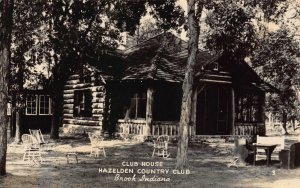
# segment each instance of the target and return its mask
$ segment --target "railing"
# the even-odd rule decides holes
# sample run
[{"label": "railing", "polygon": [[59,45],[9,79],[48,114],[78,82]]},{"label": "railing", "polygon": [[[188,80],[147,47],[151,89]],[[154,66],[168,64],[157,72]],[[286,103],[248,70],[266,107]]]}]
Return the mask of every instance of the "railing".
[{"label": "railing", "polygon": [[[120,119],[117,124],[118,128],[118,133],[124,135],[146,135],[146,121],[144,120],[128,120],[126,121],[122,119]],[[177,136],[179,133],[179,122],[173,121],[154,121],[152,124],[151,131],[151,135],[154,136],[162,135]],[[258,134],[263,135],[264,129],[264,124],[262,123],[236,123],[235,126],[235,131],[234,135],[256,135]],[[191,126],[189,130],[189,135],[192,135],[192,128]]]},{"label": "railing", "polygon": [[152,135],[165,135],[174,136],[178,135],[179,131],[179,123],[177,122],[162,122],[156,121],[158,122],[153,122],[152,127]]},{"label": "railing", "polygon": [[256,135],[261,133],[262,135],[264,131],[264,129],[263,131],[264,127],[264,123],[236,123],[235,126],[235,135]]},{"label": "railing", "polygon": [[[146,121],[144,120],[128,120],[126,121],[122,119],[118,120],[118,130],[119,134],[125,134],[144,135],[145,133]],[[156,121],[152,123],[151,132],[152,135],[166,135],[173,136],[178,135],[179,131],[179,129],[178,122],[164,121]]]},{"label": "railing", "polygon": [[126,120],[128,121],[122,120],[118,120],[118,132],[121,134],[126,134],[143,135],[144,133],[144,128],[146,125],[146,121],[144,120]]}]

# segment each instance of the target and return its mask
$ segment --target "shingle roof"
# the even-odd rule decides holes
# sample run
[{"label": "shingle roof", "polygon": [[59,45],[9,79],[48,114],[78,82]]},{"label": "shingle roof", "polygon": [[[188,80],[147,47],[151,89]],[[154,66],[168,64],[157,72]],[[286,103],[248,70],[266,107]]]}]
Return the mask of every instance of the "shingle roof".
[{"label": "shingle roof", "polygon": [[[146,80],[150,79],[159,80],[170,82],[183,82],[187,63],[188,54],[187,43],[181,39],[170,33],[166,33],[167,44],[162,54],[161,54],[155,70],[153,70],[152,64],[152,60],[157,53],[159,48],[162,44],[164,36],[163,34],[158,35],[147,40],[122,52],[117,52],[117,54],[108,54],[98,69],[106,80],[112,80],[116,78],[123,80]],[[242,83],[247,83],[266,91],[274,91],[275,88],[261,80],[254,70],[244,61],[239,61],[229,60],[227,56],[223,54],[211,54],[206,51],[199,51],[197,55],[197,61],[194,68],[196,72],[194,78],[200,81],[218,80],[229,83],[232,83],[232,79],[234,79],[238,82]],[[215,63],[224,68],[225,72],[220,71],[217,73],[206,68],[203,74],[203,65],[207,65]]]},{"label": "shingle roof", "polygon": [[[167,33],[167,44],[162,55],[161,54],[160,60],[157,64],[157,70],[151,70],[151,61],[156,54],[158,49],[163,41],[163,34],[158,35],[131,48],[130,48],[124,52],[125,58],[127,65],[123,79],[123,80],[138,79],[151,79],[154,71],[155,71],[155,75],[154,80],[163,80],[171,82],[182,82],[184,77],[187,62],[188,52],[187,47],[187,43],[174,35],[170,33]],[[215,57],[207,52],[199,52],[198,54],[197,63],[204,63]]]},{"label": "shingle roof", "polygon": [[[154,80],[162,80],[170,82],[183,82],[188,56],[187,43],[174,35],[170,33],[167,33],[167,47],[161,56],[160,60],[157,64],[157,69],[154,71],[151,67],[151,61],[155,56],[163,41],[163,34],[158,35],[150,39],[130,48],[123,52],[126,63],[126,66],[122,80],[135,80],[152,79],[154,74]],[[197,57],[197,61],[195,66],[196,78],[203,81],[213,79],[215,73],[206,71],[204,75],[200,75],[202,66],[213,62],[217,62],[231,74],[224,73],[223,78],[219,78],[223,73],[218,72],[218,79],[222,79],[230,83],[234,78],[242,83],[247,83],[266,91],[274,91],[275,88],[264,82],[260,78],[252,68],[244,61],[228,61],[226,55],[215,54],[213,55],[205,51],[199,51]]]}]

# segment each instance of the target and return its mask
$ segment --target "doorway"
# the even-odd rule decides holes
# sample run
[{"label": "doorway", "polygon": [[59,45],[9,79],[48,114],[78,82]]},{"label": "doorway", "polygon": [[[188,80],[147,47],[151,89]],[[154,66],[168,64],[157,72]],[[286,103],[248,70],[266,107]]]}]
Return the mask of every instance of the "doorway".
[{"label": "doorway", "polygon": [[229,113],[230,91],[229,87],[225,86],[215,85],[209,85],[201,91],[197,97],[197,107],[196,130],[196,135],[224,135],[229,134]]}]

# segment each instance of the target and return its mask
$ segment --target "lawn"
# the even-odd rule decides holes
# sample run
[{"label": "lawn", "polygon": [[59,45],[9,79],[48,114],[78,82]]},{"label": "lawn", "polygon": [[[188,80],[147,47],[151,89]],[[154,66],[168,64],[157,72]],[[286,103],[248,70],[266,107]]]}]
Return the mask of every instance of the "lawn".
[{"label": "lawn", "polygon": [[[189,169],[185,171],[174,171],[176,160],[176,143],[170,143],[170,150],[171,156],[166,159],[158,157],[151,157],[152,151],[152,142],[133,142],[117,140],[110,141],[106,141],[106,150],[107,158],[101,156],[97,158],[89,156],[90,146],[88,138],[79,137],[77,138],[62,138],[56,141],[48,140],[49,142],[44,149],[43,156],[44,162],[39,166],[34,166],[27,164],[22,161],[22,147],[10,146],[8,150],[7,163],[7,169],[8,175],[0,179],[0,187],[53,187],[57,188],[64,187],[143,187],[190,187],[258,187],[300,187],[300,169],[288,170],[280,169],[278,162],[267,168],[263,160],[258,166],[249,165],[229,168],[227,166],[233,159],[232,152],[233,148],[231,144],[227,144],[220,145],[213,143],[208,144],[202,143],[194,143],[189,145]],[[72,161],[67,165],[66,156],[67,152],[78,152],[79,165]]]}]

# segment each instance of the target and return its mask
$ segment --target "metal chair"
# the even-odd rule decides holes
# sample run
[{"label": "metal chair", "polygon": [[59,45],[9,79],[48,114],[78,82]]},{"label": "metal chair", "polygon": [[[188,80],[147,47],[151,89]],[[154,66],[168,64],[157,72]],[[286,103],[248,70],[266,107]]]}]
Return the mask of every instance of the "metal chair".
[{"label": "metal chair", "polygon": [[168,158],[170,154],[169,155],[168,148],[169,136],[167,135],[162,135],[157,138],[157,139],[153,141],[154,143],[153,147],[154,147],[152,155],[153,158],[154,155],[161,156],[164,158]]},{"label": "metal chair", "polygon": [[91,149],[90,156],[94,156],[93,155],[96,157],[99,157],[100,152],[102,152],[104,156],[105,157],[106,157],[106,153],[104,147],[101,142],[102,142],[104,138],[100,136],[93,133],[88,133],[89,138],[91,142]]}]

